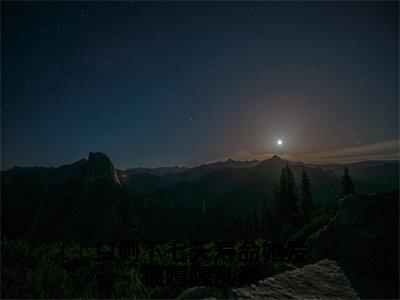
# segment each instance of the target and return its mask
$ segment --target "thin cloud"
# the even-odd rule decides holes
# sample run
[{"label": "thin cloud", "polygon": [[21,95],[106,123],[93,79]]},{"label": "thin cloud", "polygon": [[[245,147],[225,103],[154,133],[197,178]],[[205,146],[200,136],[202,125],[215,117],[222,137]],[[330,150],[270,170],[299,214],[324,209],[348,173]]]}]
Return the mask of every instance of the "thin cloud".
[{"label": "thin cloud", "polygon": [[260,151],[243,150],[234,152],[228,155],[221,157],[217,160],[222,161],[227,159],[240,160],[251,160],[256,159],[262,161],[270,158],[274,155],[277,155],[283,159],[294,161],[302,161],[308,163],[345,163],[369,160],[382,160],[399,159],[399,146],[400,140],[391,140],[373,144],[361,146],[356,146],[331,150],[305,154],[297,155],[291,155],[288,153],[268,153]]},{"label": "thin cloud", "polygon": [[300,160],[307,162],[321,163],[322,162],[353,162],[365,160],[374,160],[399,159],[399,139],[395,140],[391,140],[373,144],[368,145],[351,147],[320,152],[303,155],[296,157]]}]

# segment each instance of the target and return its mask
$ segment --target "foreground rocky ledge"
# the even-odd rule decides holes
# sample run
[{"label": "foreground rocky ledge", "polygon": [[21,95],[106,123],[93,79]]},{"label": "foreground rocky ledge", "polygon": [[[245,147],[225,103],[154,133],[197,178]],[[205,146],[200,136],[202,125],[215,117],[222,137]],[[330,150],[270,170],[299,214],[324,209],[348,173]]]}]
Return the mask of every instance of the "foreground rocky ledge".
[{"label": "foreground rocky ledge", "polygon": [[231,293],[231,298],[239,298],[262,299],[268,298],[283,299],[294,298],[298,299],[311,298],[341,298],[350,299],[359,298],[340,266],[336,262],[325,259],[314,264],[308,265],[298,269],[273,276],[260,281],[257,284],[242,288],[235,288]]},{"label": "foreground rocky ledge", "polygon": [[[235,288],[231,291],[228,298],[243,299],[317,299],[359,299],[358,295],[351,285],[345,274],[339,265],[334,261],[325,259],[316,263],[305,266],[292,271],[288,271],[259,281],[257,283],[247,287]],[[180,295],[177,299],[214,299],[223,296],[215,288],[207,287],[196,287],[187,290]]]}]

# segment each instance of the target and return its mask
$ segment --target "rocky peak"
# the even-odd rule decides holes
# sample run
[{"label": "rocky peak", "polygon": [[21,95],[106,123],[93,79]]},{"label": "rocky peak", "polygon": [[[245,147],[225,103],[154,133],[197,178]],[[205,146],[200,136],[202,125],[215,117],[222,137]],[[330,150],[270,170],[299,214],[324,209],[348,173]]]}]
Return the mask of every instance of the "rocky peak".
[{"label": "rocky peak", "polygon": [[120,183],[116,170],[113,165],[111,161],[106,154],[99,152],[90,152],[89,156],[85,170],[86,179],[90,181],[95,181],[98,179],[109,180],[117,184],[121,184]]},{"label": "rocky peak", "polygon": [[274,155],[268,160],[275,161],[282,161],[282,160],[278,155]]},{"label": "rocky peak", "polygon": [[268,159],[263,161],[263,162],[258,165],[261,167],[266,167],[264,166],[272,167],[274,166],[279,167],[283,166],[283,165],[285,161],[280,158],[279,156],[275,155],[272,156],[272,157]]}]

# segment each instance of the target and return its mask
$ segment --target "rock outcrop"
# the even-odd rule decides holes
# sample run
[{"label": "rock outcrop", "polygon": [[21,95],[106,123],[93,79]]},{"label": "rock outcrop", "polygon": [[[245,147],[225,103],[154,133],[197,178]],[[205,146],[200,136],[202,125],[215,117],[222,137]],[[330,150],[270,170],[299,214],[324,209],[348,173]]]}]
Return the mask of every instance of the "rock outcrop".
[{"label": "rock outcrop", "polygon": [[85,167],[85,176],[88,181],[104,180],[112,182],[116,184],[120,185],[120,183],[116,170],[108,156],[100,152],[91,153],[91,152],[88,159],[87,163]]},{"label": "rock outcrop", "polygon": [[393,192],[367,195],[352,195],[340,199],[336,215],[329,224],[308,238],[309,250],[308,258],[311,262],[326,258],[333,259],[348,269],[349,278],[353,281],[361,297],[374,298],[398,298],[399,294],[399,198],[398,191]]},{"label": "rock outcrop", "polygon": [[359,298],[355,290],[354,290],[342,269],[336,262],[326,259],[317,263],[305,266],[298,269],[273,276],[260,281],[248,287],[236,288],[231,291],[230,298],[261,299],[330,299],[334,298],[349,299],[354,299]]},{"label": "rock outcrop", "polygon": [[294,270],[285,272],[259,281],[256,283],[246,287],[234,288],[229,291],[223,292],[211,287],[194,287],[187,290],[180,294],[177,299],[215,299],[219,298],[240,299],[334,299],[357,299],[358,295],[351,285],[341,267],[334,261],[325,259],[313,264],[308,265]]},{"label": "rock outcrop", "polygon": [[116,209],[121,198],[121,186],[115,168],[106,154],[98,153],[90,153],[88,160],[83,159],[72,164],[54,168],[14,168],[2,173],[2,208],[1,212],[2,226],[2,233],[9,238],[22,238],[37,241],[61,241],[65,240],[88,241],[96,241],[110,238]]},{"label": "rock outcrop", "polygon": [[[331,218],[323,227],[308,237],[309,250],[307,254],[307,258],[311,264],[267,278],[247,287],[236,287],[229,293],[229,298],[265,299],[270,298],[274,299],[335,298],[349,299],[353,298],[380,299],[386,298],[399,299],[399,191],[366,195],[353,195],[341,198],[332,208],[337,213],[323,212]],[[197,288],[186,291],[187,296],[199,295],[203,298],[216,297],[203,288],[201,294]]]}]

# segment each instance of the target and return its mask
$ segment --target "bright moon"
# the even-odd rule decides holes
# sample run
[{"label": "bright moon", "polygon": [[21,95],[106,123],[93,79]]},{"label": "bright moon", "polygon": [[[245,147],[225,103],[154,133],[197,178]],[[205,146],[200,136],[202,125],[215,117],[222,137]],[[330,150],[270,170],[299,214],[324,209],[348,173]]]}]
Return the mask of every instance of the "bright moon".
[{"label": "bright moon", "polygon": [[277,145],[281,146],[283,143],[284,142],[280,139],[278,139],[276,143],[277,143]]}]

